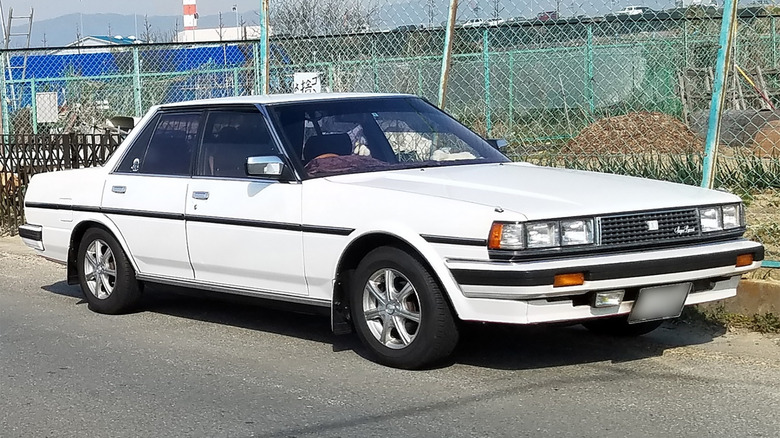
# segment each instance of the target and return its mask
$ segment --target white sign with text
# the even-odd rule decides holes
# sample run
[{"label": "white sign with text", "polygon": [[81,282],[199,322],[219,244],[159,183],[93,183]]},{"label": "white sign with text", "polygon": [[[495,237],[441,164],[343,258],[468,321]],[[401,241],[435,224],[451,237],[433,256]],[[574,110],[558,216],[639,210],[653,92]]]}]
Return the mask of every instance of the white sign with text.
[{"label": "white sign with text", "polygon": [[296,72],[294,75],[294,82],[293,93],[320,93],[321,89],[320,72]]}]

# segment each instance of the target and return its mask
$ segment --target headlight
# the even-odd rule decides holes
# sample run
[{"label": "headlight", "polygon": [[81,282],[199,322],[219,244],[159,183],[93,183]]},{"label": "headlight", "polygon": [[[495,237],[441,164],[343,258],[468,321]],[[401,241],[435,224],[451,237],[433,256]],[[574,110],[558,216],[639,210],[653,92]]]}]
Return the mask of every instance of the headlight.
[{"label": "headlight", "polygon": [[594,240],[593,235],[593,219],[579,219],[577,220],[567,220],[561,221],[561,246],[592,244]]},{"label": "headlight", "polygon": [[722,213],[720,207],[712,207],[700,209],[700,218],[701,228],[702,232],[708,232],[721,230],[723,229],[722,220]]},{"label": "headlight", "polygon": [[524,248],[524,230],[522,224],[512,223],[493,223],[490,234],[489,241],[489,249],[519,250]]},{"label": "headlight", "polygon": [[544,248],[558,246],[560,242],[559,226],[558,222],[531,222],[526,224],[526,242],[528,248]]},{"label": "headlight", "polygon": [[738,228],[744,226],[743,210],[741,204],[730,204],[721,206],[703,208],[699,209],[700,221],[701,229],[703,233]]},{"label": "headlight", "polygon": [[514,250],[553,248],[563,246],[585,245],[594,243],[594,220],[589,218],[556,221],[543,221],[523,223],[509,223],[493,222],[487,244],[489,249]]},{"label": "headlight", "polygon": [[743,225],[742,219],[741,208],[741,204],[735,204],[731,205],[726,205],[722,207],[722,221],[724,229],[737,228]]}]

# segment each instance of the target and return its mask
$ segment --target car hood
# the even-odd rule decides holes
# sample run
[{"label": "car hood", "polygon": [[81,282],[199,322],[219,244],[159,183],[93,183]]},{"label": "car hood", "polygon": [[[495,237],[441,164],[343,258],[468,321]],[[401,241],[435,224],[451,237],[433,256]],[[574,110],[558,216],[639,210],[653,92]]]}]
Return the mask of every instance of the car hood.
[{"label": "car hood", "polygon": [[435,168],[411,169],[337,176],[327,178],[332,182],[405,192],[460,201],[493,207],[522,214],[531,220],[538,219],[635,211],[734,202],[740,202],[739,198],[727,193],[679,184],[647,179],[600,173],[537,166],[526,163],[501,163],[496,164],[444,166]]}]

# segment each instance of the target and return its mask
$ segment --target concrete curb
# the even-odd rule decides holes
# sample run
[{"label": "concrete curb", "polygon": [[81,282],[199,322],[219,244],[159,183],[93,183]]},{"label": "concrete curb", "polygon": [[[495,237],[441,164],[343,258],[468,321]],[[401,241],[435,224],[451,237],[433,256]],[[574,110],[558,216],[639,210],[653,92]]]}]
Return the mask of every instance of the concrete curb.
[{"label": "concrete curb", "polygon": [[[738,285],[737,297],[700,305],[704,308],[712,308],[723,305],[727,312],[747,315],[772,313],[780,316],[780,281],[773,281],[749,279],[743,279]],[[0,237],[0,253],[19,255],[37,256],[35,251],[27,247],[17,235],[13,237]]]}]

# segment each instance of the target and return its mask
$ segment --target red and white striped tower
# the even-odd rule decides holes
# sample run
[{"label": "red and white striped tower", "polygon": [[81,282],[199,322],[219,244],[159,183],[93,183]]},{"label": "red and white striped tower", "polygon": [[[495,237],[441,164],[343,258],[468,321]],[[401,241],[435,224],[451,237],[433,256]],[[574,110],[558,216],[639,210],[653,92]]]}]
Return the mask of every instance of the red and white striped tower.
[{"label": "red and white striped tower", "polygon": [[197,27],[197,21],[198,17],[196,4],[196,0],[183,0],[183,20],[184,30],[195,30]]}]

